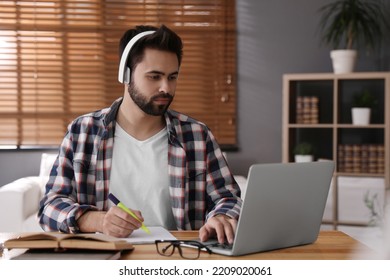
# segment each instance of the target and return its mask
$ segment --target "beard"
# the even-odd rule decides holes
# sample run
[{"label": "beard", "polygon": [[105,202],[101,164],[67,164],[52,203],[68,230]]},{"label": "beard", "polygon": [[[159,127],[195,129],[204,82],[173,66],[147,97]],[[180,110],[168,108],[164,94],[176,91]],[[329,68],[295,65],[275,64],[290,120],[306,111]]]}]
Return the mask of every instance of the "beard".
[{"label": "beard", "polygon": [[[151,97],[149,101],[140,91],[135,85],[133,81],[132,83],[129,84],[128,88],[128,92],[131,98],[136,105],[144,112],[149,115],[156,116],[162,116],[166,112],[170,105],[173,100],[173,96],[171,94],[167,93],[161,93]],[[166,98],[170,101],[166,104],[154,104],[154,101],[160,98]]]}]

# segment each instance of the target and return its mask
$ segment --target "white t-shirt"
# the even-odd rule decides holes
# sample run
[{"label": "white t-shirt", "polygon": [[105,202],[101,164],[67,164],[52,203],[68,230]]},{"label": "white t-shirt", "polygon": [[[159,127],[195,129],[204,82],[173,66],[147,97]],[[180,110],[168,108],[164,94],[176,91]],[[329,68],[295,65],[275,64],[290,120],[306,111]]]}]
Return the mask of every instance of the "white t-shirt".
[{"label": "white t-shirt", "polygon": [[123,204],[132,209],[141,211],[146,226],[162,226],[168,229],[177,229],[174,219],[171,206],[169,191],[168,158],[168,136],[166,128],[144,141],[140,141],[128,134],[116,123],[113,153],[113,158],[110,181],[110,190]]}]

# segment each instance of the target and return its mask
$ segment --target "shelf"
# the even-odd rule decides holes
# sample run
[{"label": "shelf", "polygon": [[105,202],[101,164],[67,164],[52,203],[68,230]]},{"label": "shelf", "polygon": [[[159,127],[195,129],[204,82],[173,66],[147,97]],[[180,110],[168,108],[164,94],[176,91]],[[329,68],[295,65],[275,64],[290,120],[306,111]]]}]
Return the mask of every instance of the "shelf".
[{"label": "shelf", "polygon": [[288,124],[288,127],[291,128],[322,128],[332,128],[335,126],[331,124]]},{"label": "shelf", "polygon": [[335,127],[338,128],[355,129],[384,129],[387,127],[383,124],[378,124],[362,125],[344,124],[336,124]]},{"label": "shelf", "polygon": [[[293,151],[295,146],[302,142],[309,142],[316,148],[315,159],[330,159],[336,162],[333,184],[333,219],[326,221],[334,225],[342,224],[338,218],[338,191],[337,178],[345,176],[359,178],[382,178],[386,189],[390,188],[390,72],[363,72],[359,73],[340,74],[326,73],[290,74],[283,75],[283,133],[282,154],[283,162],[292,162],[294,158]],[[352,125],[351,109],[355,95],[363,91],[369,91],[373,94],[377,101],[371,112],[370,125]]]},{"label": "shelf", "polygon": [[291,123],[287,125],[290,128],[339,128],[358,129],[384,129],[387,127],[383,124],[377,124],[363,125],[343,124],[299,124]]},{"label": "shelf", "polygon": [[344,176],[349,177],[347,176],[360,177],[378,177],[382,178],[386,176],[385,174],[369,173],[353,173],[339,172],[335,172],[334,175],[337,176]]}]

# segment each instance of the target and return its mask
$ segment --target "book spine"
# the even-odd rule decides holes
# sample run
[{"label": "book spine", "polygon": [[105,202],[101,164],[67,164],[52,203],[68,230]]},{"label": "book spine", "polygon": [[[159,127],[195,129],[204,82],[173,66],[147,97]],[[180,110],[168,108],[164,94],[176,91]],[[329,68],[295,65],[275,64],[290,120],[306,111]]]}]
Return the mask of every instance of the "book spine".
[{"label": "book spine", "polygon": [[377,173],[382,174],[384,174],[385,170],[385,149],[384,145],[377,145]]},{"label": "book spine", "polygon": [[348,144],[347,143],[344,147],[344,153],[345,157],[344,158],[344,162],[345,172],[350,173],[354,172],[353,171],[353,150],[352,145]]},{"label": "book spine", "polygon": [[368,147],[368,173],[375,174],[376,174],[378,170],[377,166],[378,160],[377,149],[377,145],[371,144]]},{"label": "book spine", "polygon": [[310,99],[311,110],[310,111],[310,120],[312,124],[316,124],[319,123],[319,101],[318,97],[314,96],[313,95]]},{"label": "book spine", "polygon": [[303,97],[303,123],[306,124],[310,124],[311,122],[311,98],[309,97]]},{"label": "book spine", "polygon": [[370,144],[353,145],[349,144],[339,144],[337,149],[337,158],[338,172],[355,173],[382,174],[384,174],[385,170],[385,149],[384,145]]},{"label": "book spine", "polygon": [[361,154],[361,145],[352,145],[352,169],[353,173],[360,173],[361,171],[361,159],[362,161]]},{"label": "book spine", "polygon": [[369,173],[369,149],[367,144],[363,144],[362,146],[361,144],[361,172],[364,173]]}]

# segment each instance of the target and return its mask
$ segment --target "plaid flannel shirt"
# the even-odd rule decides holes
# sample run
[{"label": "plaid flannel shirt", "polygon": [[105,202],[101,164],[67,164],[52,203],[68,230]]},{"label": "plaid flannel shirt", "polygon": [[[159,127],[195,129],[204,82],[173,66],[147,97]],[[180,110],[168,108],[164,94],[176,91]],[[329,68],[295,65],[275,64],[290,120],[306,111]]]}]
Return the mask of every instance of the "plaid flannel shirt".
[{"label": "plaid flannel shirt", "polygon": [[[115,118],[123,98],[119,98],[109,107],[80,117],[71,123],[60,147],[58,156],[52,168],[49,180],[46,186],[46,192],[41,201],[38,215],[41,226],[45,231],[80,232],[77,220],[86,211],[108,210],[108,201],[109,183],[114,141]],[[168,110],[165,115],[168,134],[168,168],[170,180],[169,190],[173,214],[179,230],[199,229],[207,219],[218,214],[223,214],[238,219],[242,202],[240,198],[240,190],[231,173],[220,149],[212,133],[205,125],[177,112]]]}]

